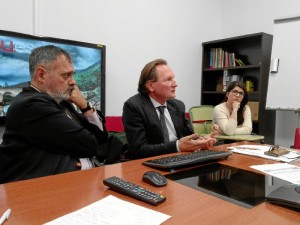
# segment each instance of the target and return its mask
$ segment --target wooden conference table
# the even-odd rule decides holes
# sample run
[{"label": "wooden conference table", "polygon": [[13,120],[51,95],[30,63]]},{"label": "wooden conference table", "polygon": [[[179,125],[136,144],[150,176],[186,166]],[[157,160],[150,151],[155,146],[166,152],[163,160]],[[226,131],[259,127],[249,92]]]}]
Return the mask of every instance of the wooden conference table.
[{"label": "wooden conference table", "polygon": [[[124,200],[170,215],[171,217],[162,224],[186,224],[191,225],[206,224],[220,224],[224,225],[229,224],[240,224],[255,225],[268,224],[275,225],[300,224],[300,213],[290,209],[264,202],[252,208],[245,208],[205,193],[193,189],[170,180],[168,182],[167,186],[161,187],[154,187],[142,182],[141,178],[143,173],[151,169],[141,164],[146,159],[141,159],[97,168],[85,171],[79,171],[29,180],[4,184],[0,186],[0,212],[3,213],[6,209],[11,208],[12,212],[8,220],[4,222],[5,225],[42,224],[81,208],[99,200],[109,195],[112,195]],[[152,206],[127,196],[114,192],[103,185],[103,179],[111,176],[117,176],[140,185],[151,190],[162,194],[166,196],[167,200],[163,203],[157,206]],[[233,154],[227,159],[219,161],[223,164],[251,171],[259,172],[248,167],[254,165],[272,163],[277,163],[274,161],[245,155]],[[247,142],[240,142],[232,144],[212,147],[215,149],[222,150],[231,145],[250,144]]]}]

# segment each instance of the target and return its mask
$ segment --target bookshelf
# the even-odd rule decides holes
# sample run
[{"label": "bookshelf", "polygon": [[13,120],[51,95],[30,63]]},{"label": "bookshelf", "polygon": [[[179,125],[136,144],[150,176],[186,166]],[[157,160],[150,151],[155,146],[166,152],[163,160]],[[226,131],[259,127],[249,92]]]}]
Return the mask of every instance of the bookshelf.
[{"label": "bookshelf", "polygon": [[[249,101],[253,119],[253,132],[265,136],[265,143],[270,144],[274,144],[275,133],[276,111],[272,110],[266,110],[266,101],[268,86],[269,73],[273,35],[264,33],[257,33],[207,42],[202,43],[202,72],[201,105],[212,105],[214,106],[222,102],[224,98],[224,74],[228,76],[227,80],[230,79],[236,79],[236,75],[246,83],[252,91],[249,91]],[[242,66],[234,60],[236,63],[225,63],[225,53],[221,56],[219,55],[217,60],[223,57],[224,63],[213,64],[213,60],[216,56],[212,54],[212,49],[222,49],[224,53],[227,52],[244,63]]]}]

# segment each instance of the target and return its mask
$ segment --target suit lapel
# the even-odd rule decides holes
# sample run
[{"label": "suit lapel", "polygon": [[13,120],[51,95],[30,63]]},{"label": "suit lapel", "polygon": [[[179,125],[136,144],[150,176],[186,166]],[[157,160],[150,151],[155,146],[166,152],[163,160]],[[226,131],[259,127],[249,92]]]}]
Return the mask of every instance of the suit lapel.
[{"label": "suit lapel", "polygon": [[142,101],[143,100],[142,104],[144,105],[145,115],[147,115],[149,120],[150,120],[152,124],[153,122],[157,125],[160,126],[160,122],[155,108],[152,103],[149,97],[150,96],[143,96],[143,97]]}]

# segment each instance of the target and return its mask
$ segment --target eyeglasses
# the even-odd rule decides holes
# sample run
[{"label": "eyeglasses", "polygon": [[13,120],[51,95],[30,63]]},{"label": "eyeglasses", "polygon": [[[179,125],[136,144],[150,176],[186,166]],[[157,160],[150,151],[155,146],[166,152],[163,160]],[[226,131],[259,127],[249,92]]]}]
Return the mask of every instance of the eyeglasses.
[{"label": "eyeglasses", "polygon": [[244,92],[240,92],[236,90],[231,90],[233,91],[229,91],[235,95],[240,94],[238,95],[243,96],[246,94]]}]

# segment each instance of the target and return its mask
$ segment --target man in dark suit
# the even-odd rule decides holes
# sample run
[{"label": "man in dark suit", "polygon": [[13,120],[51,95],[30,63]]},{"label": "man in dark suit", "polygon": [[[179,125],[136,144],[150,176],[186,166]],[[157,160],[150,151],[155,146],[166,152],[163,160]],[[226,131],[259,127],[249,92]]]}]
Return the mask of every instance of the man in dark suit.
[{"label": "man in dark suit", "polygon": [[[83,169],[88,169],[94,167],[96,162],[94,158],[98,151],[102,152],[101,145],[107,141],[107,133],[104,126],[104,119],[103,115],[92,108],[82,94],[77,86],[73,76],[75,72],[70,55],[62,49],[51,45],[34,49],[30,55],[29,62],[31,81],[30,86],[23,88],[23,91],[15,97],[7,112],[5,132],[3,136],[3,141],[0,147],[0,183],[15,181],[56,174]],[[74,103],[81,111],[81,113],[77,112],[73,106]]]},{"label": "man in dark suit", "polygon": [[[175,91],[177,84],[174,78],[175,77],[173,72],[164,59],[157,59],[145,65],[141,73],[138,88],[139,93],[130,98],[124,103],[123,110],[123,121],[129,148],[127,155],[128,158],[141,158],[181,151],[192,151],[207,147],[215,143],[214,134],[204,137],[194,134],[185,115],[185,106],[182,101],[175,99]],[[161,115],[158,106],[163,106],[164,123],[160,122]],[[166,125],[167,132],[164,131]]]}]

